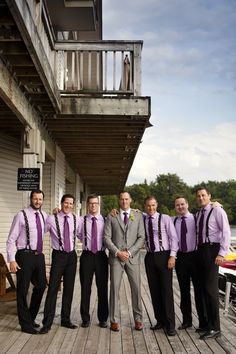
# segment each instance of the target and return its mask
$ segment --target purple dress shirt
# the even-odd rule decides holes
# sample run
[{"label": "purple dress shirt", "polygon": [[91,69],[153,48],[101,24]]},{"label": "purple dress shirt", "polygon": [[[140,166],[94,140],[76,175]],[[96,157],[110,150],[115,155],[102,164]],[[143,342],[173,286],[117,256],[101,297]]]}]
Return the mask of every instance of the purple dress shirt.
[{"label": "purple dress shirt", "polygon": [[[189,212],[182,216],[185,216],[185,218],[187,229],[186,239],[187,243],[187,252],[191,252],[195,250],[196,250],[196,242],[197,238],[196,237],[196,225],[194,215]],[[181,219],[182,215],[180,216],[178,216],[176,220],[175,227],[178,238],[179,245],[180,245],[181,233]],[[176,217],[172,217],[173,222],[175,218]]]},{"label": "purple dress shirt", "polygon": [[[219,207],[215,207],[212,212],[210,216],[208,225],[209,227],[209,241],[213,243],[220,243],[220,250],[218,255],[225,257],[227,254],[229,249],[231,237],[231,233],[228,218],[226,213],[223,208]],[[212,208],[211,203],[204,207],[205,211],[204,214],[203,237],[203,243],[207,242],[206,241],[206,223],[207,217],[209,213]],[[197,223],[198,228],[200,216],[198,214]]]},{"label": "purple dress shirt", "polygon": [[[86,221],[87,241],[87,248],[85,248],[84,239],[85,234],[84,225],[84,217],[80,217],[79,220],[78,232],[78,236],[80,240],[83,244],[83,250],[90,250],[91,252],[91,244],[92,224],[92,219],[93,215],[89,214],[87,215],[86,216]],[[104,229],[104,219],[102,215],[99,214],[95,215],[95,216],[97,220],[97,250],[99,251],[104,249],[103,243]]]},{"label": "purple dress shirt", "polygon": [[[177,252],[179,248],[178,243],[178,239],[174,225],[172,220],[168,215],[164,214],[161,215],[161,227],[162,245],[162,249],[160,249],[158,231],[158,219],[160,214],[156,212],[153,216],[152,214],[153,232],[154,236],[155,252],[161,251],[164,250],[170,250],[170,256],[172,256],[176,257]],[[146,215],[145,222],[145,227],[147,231],[147,235],[149,239],[148,230],[148,223],[149,215]]]},{"label": "purple dress shirt", "polygon": [[[61,240],[63,248],[64,250],[64,216],[66,215],[68,216],[67,221],[68,219],[69,229],[70,249],[71,252],[74,248],[74,218],[72,214],[73,213],[66,214],[62,211],[60,211],[57,215],[58,217],[59,227],[61,235]],[[53,215],[49,215],[46,222],[46,231],[50,231],[51,241],[51,247],[56,250],[62,250],[60,247],[58,237],[56,225],[55,220],[55,216]],[[76,217],[76,233],[77,235],[78,223],[78,217]]]},{"label": "purple dress shirt", "polygon": [[[27,240],[24,215],[22,211],[19,211],[15,216],[12,223],[7,242],[7,258],[8,262],[15,261],[15,257],[16,249],[25,249],[27,245]],[[29,224],[30,246],[32,250],[37,250],[37,231],[36,218],[35,213],[39,210],[35,210],[30,206],[24,209],[25,213],[26,213]],[[43,216],[44,216],[44,221],[40,212],[39,214],[40,221],[41,223],[43,235],[45,231],[45,227],[44,222],[47,218],[47,214],[42,211]]]}]

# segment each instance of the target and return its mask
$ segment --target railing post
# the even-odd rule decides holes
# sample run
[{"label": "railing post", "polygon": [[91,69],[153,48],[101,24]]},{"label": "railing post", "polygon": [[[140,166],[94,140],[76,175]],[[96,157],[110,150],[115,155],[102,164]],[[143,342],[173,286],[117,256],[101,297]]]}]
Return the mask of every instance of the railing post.
[{"label": "railing post", "polygon": [[141,44],[134,44],[133,61],[133,69],[134,73],[133,80],[133,86],[134,96],[141,96],[141,51],[142,47]]}]

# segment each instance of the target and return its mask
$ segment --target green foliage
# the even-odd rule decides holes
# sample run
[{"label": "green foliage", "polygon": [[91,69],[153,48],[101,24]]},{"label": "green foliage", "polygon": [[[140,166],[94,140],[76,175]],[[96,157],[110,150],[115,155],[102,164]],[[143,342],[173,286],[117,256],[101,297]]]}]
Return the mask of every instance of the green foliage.
[{"label": "green foliage", "polygon": [[[200,186],[204,186],[208,188],[211,193],[213,202],[215,199],[222,204],[227,214],[231,224],[236,224],[236,180],[230,180],[221,182],[217,181],[213,181],[203,182],[192,187],[187,185],[177,174],[163,174],[157,175],[154,181],[152,181],[148,184],[146,178],[143,183],[127,186],[125,190],[129,192],[133,201],[131,207],[143,210],[144,200],[146,197],[151,195],[155,196],[158,202],[158,210],[163,213],[171,215],[175,215],[174,206],[174,201],[177,196],[183,196],[188,200],[191,212],[196,212],[198,208],[195,195],[196,189]],[[102,196],[102,214],[107,215],[112,208],[119,208],[117,196]]]}]

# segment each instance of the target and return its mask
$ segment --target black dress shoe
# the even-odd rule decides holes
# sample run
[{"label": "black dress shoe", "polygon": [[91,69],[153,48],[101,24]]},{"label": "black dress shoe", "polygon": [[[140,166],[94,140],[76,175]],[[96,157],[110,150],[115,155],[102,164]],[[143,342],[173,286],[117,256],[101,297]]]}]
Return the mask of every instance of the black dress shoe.
[{"label": "black dress shoe", "polygon": [[163,328],[163,324],[159,322],[158,321],[155,325],[151,326],[150,327],[151,330],[158,330]]},{"label": "black dress shoe", "polygon": [[83,321],[81,325],[81,327],[85,328],[89,327],[90,323],[90,321]]},{"label": "black dress shoe", "polygon": [[176,330],[174,329],[172,330],[166,330],[167,335],[170,336],[175,336],[176,334]]},{"label": "black dress shoe", "polygon": [[36,329],[32,328],[22,328],[21,331],[25,333],[32,334],[38,334],[39,333]]},{"label": "black dress shoe", "polygon": [[200,336],[200,338],[201,340],[210,339],[216,338],[220,336],[221,336],[221,332],[220,331],[210,330],[206,332]]},{"label": "black dress shoe", "polygon": [[99,326],[102,328],[107,328],[107,326],[108,326],[106,321],[101,321],[103,322],[99,322]]},{"label": "black dress shoe", "polygon": [[45,334],[49,332],[50,328],[45,326],[44,326],[39,330],[39,334]]},{"label": "black dress shoe", "polygon": [[196,333],[207,332],[208,331],[208,327],[199,327],[198,328],[197,327],[195,331]]},{"label": "black dress shoe", "polygon": [[61,326],[64,327],[71,329],[76,329],[78,326],[70,322],[63,322],[62,321]]},{"label": "black dress shoe", "polygon": [[41,326],[39,324],[34,321],[33,324],[34,329],[35,328],[39,328]]},{"label": "black dress shoe", "polygon": [[183,330],[189,328],[193,327],[192,326],[192,324],[190,323],[185,323],[181,324],[178,328],[178,330]]}]

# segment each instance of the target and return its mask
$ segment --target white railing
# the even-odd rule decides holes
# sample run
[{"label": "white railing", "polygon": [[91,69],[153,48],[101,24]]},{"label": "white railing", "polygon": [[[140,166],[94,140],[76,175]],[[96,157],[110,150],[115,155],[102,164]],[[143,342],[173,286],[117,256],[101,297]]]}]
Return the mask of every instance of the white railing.
[{"label": "white railing", "polygon": [[68,40],[66,41],[60,41],[55,43],[55,49],[57,52],[56,76],[58,85],[62,93],[76,93],[99,94],[130,95],[141,96],[141,61],[142,41],[91,41],[85,42]]}]

